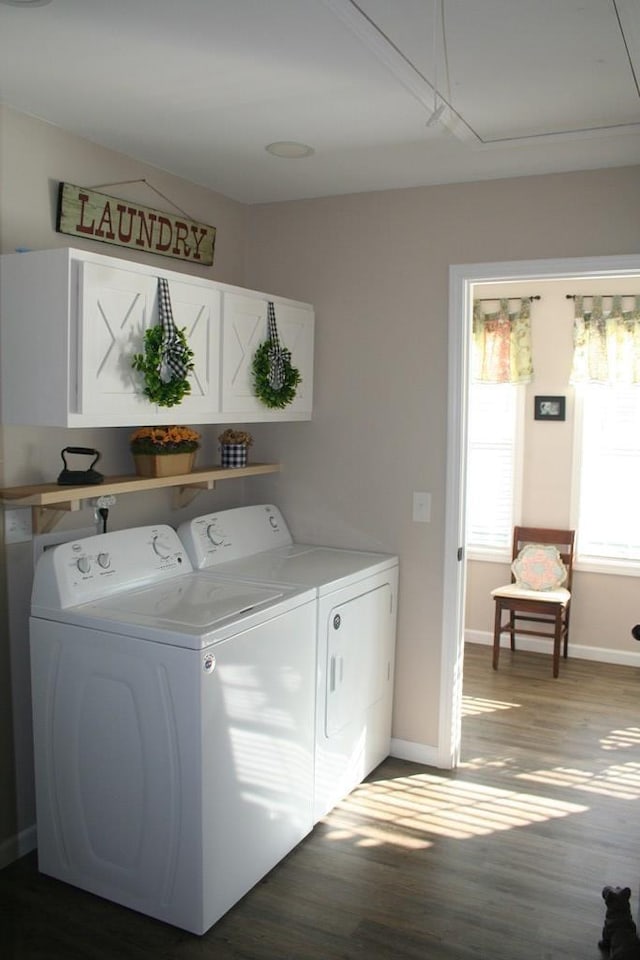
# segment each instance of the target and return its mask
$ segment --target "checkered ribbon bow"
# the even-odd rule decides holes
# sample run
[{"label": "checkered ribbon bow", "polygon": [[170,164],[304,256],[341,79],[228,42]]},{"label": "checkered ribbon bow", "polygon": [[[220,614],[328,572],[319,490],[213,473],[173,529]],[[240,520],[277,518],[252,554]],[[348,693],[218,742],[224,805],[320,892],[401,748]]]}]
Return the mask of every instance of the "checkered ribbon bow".
[{"label": "checkered ribbon bow", "polygon": [[274,390],[278,390],[282,389],[285,379],[285,361],[289,354],[288,351],[280,346],[276,321],[275,311],[273,302],[268,302],[268,338],[270,342],[268,353],[269,364],[268,381],[270,387]]},{"label": "checkered ribbon bow", "polygon": [[178,336],[173,316],[168,283],[166,279],[158,278],[159,317],[163,330],[162,361],[160,373],[161,378],[164,382],[168,382],[174,378],[184,379],[188,371],[188,361],[184,353],[184,348]]}]

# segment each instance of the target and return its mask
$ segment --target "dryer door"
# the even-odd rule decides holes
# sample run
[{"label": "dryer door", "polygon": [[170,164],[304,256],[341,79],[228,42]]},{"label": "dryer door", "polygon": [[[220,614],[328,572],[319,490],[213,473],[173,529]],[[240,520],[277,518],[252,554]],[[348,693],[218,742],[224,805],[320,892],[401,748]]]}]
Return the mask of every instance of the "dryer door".
[{"label": "dryer door", "polygon": [[314,818],[316,822],[327,813],[388,755],[390,748],[398,568],[394,567],[320,598],[318,609],[318,668],[314,808]]},{"label": "dryer door", "polygon": [[328,739],[337,736],[350,724],[363,721],[369,708],[384,697],[390,678],[391,667],[389,646],[390,620],[392,601],[390,585],[386,584],[331,608],[326,622],[327,632],[326,699],[324,734]]}]

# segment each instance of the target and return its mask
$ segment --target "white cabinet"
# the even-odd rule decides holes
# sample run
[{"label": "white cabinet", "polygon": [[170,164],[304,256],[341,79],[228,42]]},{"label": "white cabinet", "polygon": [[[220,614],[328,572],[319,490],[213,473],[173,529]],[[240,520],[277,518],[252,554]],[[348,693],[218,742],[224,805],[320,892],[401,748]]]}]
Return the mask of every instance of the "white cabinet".
[{"label": "white cabinet", "polygon": [[[311,306],[167,270],[67,248],[1,257],[0,381],[2,394],[2,419],[4,423],[77,427],[122,426],[161,423],[220,423],[310,419],[313,370],[313,311]],[[156,406],[144,396],[142,376],[131,368],[132,355],[143,350],[144,330],[158,323],[158,280],[161,276],[168,280],[175,325],[184,330],[194,355],[194,369],[190,375],[191,393],[178,405],[169,408]],[[281,342],[292,351],[292,361],[304,377],[293,403],[283,410],[270,410],[254,397],[251,382],[252,353],[267,336],[266,314],[268,298],[274,301]]]},{"label": "white cabinet", "polygon": [[[268,410],[255,395],[253,389],[252,362],[256,350],[267,338],[267,299],[266,295],[226,291],[223,296],[223,362],[222,409],[225,413],[233,411],[244,413],[249,419],[281,419],[284,411]],[[274,307],[280,344],[291,352],[291,363],[300,372],[302,379],[293,402],[285,409],[289,419],[310,417],[312,408],[314,316],[311,306],[271,297]]]}]

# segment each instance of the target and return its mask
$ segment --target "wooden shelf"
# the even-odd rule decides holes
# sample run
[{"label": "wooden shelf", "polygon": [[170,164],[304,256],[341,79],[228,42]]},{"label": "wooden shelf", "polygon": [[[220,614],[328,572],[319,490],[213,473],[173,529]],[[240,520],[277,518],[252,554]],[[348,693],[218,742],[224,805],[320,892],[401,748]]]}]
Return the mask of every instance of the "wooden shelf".
[{"label": "wooden shelf", "polygon": [[0,488],[0,498],[3,506],[32,507],[34,532],[45,532],[52,529],[65,512],[79,510],[83,501],[95,499],[102,496],[127,494],[166,488],[174,488],[173,507],[186,506],[202,490],[213,490],[217,481],[278,473],[281,469],[281,464],[256,463],[245,467],[227,468],[215,467],[194,470],[187,474],[168,477],[152,478],[133,475],[106,477],[102,484],[79,486],[61,486],[54,483]]}]

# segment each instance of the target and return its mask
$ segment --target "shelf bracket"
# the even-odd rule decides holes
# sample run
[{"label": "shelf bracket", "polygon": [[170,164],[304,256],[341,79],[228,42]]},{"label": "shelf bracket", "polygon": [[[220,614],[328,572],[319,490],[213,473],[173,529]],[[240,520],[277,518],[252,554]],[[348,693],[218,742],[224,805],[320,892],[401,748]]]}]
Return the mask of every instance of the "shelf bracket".
[{"label": "shelf bracket", "polygon": [[172,494],[172,509],[179,509],[188,506],[197,496],[203,490],[215,490],[215,481],[212,479],[207,479],[199,482],[178,487],[173,489]]},{"label": "shelf bracket", "polygon": [[42,534],[51,532],[68,512],[76,511],[80,509],[79,501],[70,501],[63,503],[58,503],[50,507],[46,506],[34,506],[31,508],[32,512],[32,529],[34,534]]}]

